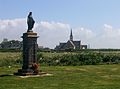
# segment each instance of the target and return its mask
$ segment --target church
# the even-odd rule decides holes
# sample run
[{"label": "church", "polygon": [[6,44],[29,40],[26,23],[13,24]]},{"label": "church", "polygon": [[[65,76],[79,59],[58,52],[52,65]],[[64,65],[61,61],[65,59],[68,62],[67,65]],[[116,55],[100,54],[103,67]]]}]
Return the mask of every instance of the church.
[{"label": "church", "polygon": [[87,45],[83,45],[82,46],[81,41],[74,41],[73,39],[72,28],[71,30],[70,37],[68,41],[64,43],[60,43],[59,45],[55,47],[55,50],[61,50],[74,49],[78,49],[76,50],[83,49],[87,49]]}]

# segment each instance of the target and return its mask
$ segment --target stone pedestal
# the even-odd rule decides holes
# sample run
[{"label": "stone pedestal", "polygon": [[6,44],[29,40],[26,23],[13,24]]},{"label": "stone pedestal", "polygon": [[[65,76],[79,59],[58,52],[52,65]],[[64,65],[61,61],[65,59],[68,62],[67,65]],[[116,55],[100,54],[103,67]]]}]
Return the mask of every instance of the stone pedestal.
[{"label": "stone pedestal", "polygon": [[23,64],[22,69],[19,69],[17,73],[14,74],[17,75],[34,75],[39,73],[40,72],[36,69],[38,69],[37,66],[38,68],[37,63],[38,65],[37,56],[37,47],[38,49],[37,41],[37,37],[38,39],[37,33],[35,33],[31,31],[32,32],[29,32],[23,33],[23,37],[22,35],[23,41]]}]

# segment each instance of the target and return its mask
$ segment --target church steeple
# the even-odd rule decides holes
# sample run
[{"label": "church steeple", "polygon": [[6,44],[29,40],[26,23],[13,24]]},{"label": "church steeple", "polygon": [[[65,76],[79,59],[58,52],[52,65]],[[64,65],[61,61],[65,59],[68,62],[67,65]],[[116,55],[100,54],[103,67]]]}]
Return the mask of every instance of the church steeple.
[{"label": "church steeple", "polygon": [[70,41],[73,41],[72,29],[71,30],[70,37]]}]

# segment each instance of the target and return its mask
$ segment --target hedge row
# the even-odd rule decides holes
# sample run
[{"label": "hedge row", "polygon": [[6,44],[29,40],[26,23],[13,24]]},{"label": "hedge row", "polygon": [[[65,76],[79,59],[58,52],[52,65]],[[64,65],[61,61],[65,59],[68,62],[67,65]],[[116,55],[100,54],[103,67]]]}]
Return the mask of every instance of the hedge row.
[{"label": "hedge row", "polygon": [[[83,52],[79,53],[68,53],[61,55],[48,56],[44,56],[43,53],[39,53],[37,54],[38,62],[41,64],[39,65],[55,66],[59,65],[60,66],[73,66],[86,65],[90,65],[105,64],[116,64],[120,63],[120,54],[118,53],[105,53],[89,52]],[[0,60],[0,66],[7,66],[18,65],[18,64],[22,65],[22,55],[17,56],[19,57],[14,56],[16,57],[7,57],[3,59]]]},{"label": "hedge row", "polygon": [[59,65],[60,66],[73,66],[86,65],[90,65],[105,64],[116,64],[120,62],[120,55],[118,54],[113,54],[99,53],[87,52],[89,53],[85,53],[69,54],[65,54],[61,56],[57,55],[59,56],[49,57],[45,57],[41,55],[43,54],[38,54],[38,59],[39,63],[43,65],[46,65],[53,66],[51,65],[55,66]]}]

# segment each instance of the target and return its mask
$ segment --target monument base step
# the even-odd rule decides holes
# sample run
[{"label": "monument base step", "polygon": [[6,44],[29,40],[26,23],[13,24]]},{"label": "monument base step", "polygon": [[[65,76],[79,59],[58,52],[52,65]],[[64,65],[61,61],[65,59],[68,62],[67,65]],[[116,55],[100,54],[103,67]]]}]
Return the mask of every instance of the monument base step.
[{"label": "monument base step", "polygon": [[32,70],[28,70],[18,69],[18,72],[14,73],[14,75],[21,76],[36,75],[40,75],[45,74],[47,73],[40,71],[42,70],[37,70],[37,72],[35,72]]}]

